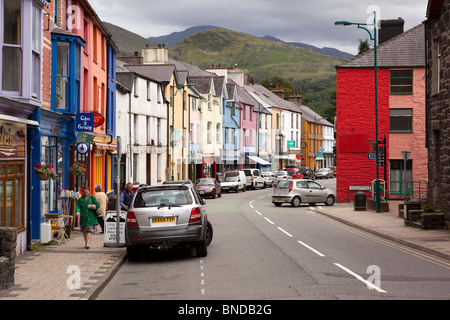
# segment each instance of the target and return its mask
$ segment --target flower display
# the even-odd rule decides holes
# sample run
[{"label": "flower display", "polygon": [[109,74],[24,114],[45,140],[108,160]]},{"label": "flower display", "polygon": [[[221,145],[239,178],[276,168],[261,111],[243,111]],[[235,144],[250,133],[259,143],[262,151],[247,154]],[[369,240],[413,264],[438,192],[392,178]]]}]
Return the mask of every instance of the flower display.
[{"label": "flower display", "polygon": [[86,173],[86,169],[84,165],[82,163],[78,162],[77,162],[70,168],[70,172],[75,175],[85,175]]},{"label": "flower display", "polygon": [[34,169],[38,176],[41,180],[47,180],[49,179],[56,180],[58,176],[57,175],[51,164],[46,165],[42,165],[39,163],[37,163]]}]

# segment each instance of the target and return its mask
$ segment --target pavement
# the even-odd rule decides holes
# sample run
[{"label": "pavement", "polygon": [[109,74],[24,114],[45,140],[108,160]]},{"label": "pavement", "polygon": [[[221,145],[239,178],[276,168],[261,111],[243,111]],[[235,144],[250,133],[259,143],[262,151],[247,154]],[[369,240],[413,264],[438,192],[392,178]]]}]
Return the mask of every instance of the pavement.
[{"label": "pavement", "polygon": [[[15,286],[0,292],[0,301],[5,300],[94,300],[126,260],[126,249],[122,247],[104,247],[103,234],[93,234],[90,249],[85,249],[82,234],[78,231],[73,231],[69,240],[59,245],[46,246],[41,251],[28,251],[16,257]],[[398,217],[397,202],[393,200],[390,204],[390,212],[377,213],[371,210],[363,211],[355,211],[352,203],[336,204],[331,207],[314,206],[317,213],[381,237],[404,245],[448,260],[450,265],[450,230],[446,229],[432,230],[423,230],[419,228],[405,226],[403,218]]]}]

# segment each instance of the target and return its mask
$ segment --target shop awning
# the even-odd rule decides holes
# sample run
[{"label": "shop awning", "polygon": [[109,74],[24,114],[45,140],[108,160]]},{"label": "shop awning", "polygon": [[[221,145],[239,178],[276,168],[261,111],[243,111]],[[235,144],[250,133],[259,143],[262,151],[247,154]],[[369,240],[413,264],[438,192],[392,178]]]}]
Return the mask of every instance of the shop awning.
[{"label": "shop awning", "polygon": [[84,142],[92,144],[93,143],[103,144],[107,144],[113,146],[117,146],[117,140],[113,137],[109,135],[96,133],[80,132],[77,133],[79,143],[80,142]]},{"label": "shop awning", "polygon": [[264,160],[259,157],[255,156],[247,156],[249,159],[262,165],[271,165],[271,163]]}]

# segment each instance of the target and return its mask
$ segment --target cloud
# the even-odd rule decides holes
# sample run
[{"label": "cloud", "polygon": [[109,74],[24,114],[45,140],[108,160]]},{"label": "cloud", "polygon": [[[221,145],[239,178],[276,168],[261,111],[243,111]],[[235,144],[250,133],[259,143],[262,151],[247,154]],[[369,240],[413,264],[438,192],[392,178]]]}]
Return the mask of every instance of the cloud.
[{"label": "cloud", "polygon": [[285,41],[302,42],[322,47],[324,46],[333,47],[355,54],[359,39],[368,39],[368,34],[354,27],[343,28],[334,26],[334,22],[338,20],[349,20],[355,22],[366,22],[370,15],[366,10],[372,5],[379,6],[382,19],[395,19],[401,16],[405,21],[405,30],[410,29],[424,21],[427,3],[422,0],[411,0],[406,3],[402,0],[383,0],[379,1],[367,0],[323,0],[319,1],[303,0],[233,0],[221,1],[199,0],[170,0],[160,1],[132,0],[126,1],[90,0],[91,4],[101,19],[136,33],[144,37],[159,36],[186,29],[193,26],[204,25],[213,25],[258,36],[270,35]]}]

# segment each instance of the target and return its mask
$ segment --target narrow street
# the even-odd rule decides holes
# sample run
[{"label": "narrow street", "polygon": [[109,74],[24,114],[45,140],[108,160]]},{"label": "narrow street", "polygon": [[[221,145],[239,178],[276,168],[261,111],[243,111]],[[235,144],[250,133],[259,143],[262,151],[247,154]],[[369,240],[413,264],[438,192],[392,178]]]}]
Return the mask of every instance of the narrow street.
[{"label": "narrow street", "polygon": [[[208,217],[214,227],[214,239],[208,249],[208,257],[197,259],[191,249],[181,249],[165,252],[149,252],[138,262],[126,262],[98,298],[104,300],[114,299],[183,300],[238,300],[343,299],[449,299],[450,295],[448,288],[450,280],[450,271],[448,267],[434,263],[430,256],[404,247],[328,219],[315,212],[315,208],[303,203],[299,209],[288,206],[276,207],[271,203],[272,188],[262,190],[250,190],[244,193],[224,194],[220,199],[206,199]],[[334,187],[335,179],[317,181],[330,188]]]}]

